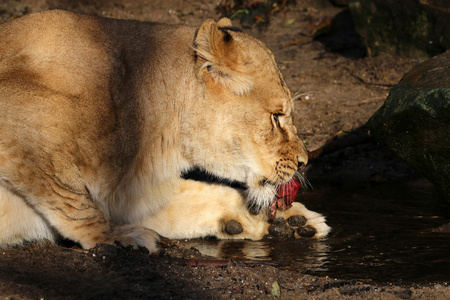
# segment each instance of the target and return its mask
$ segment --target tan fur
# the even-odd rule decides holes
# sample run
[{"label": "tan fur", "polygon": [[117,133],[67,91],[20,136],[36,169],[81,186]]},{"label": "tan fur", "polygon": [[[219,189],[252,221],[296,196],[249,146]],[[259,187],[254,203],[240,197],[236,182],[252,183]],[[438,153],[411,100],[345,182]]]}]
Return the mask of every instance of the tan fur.
[{"label": "tan fur", "polygon": [[[260,239],[267,231],[267,215],[262,213],[256,216],[249,214],[246,203],[251,202],[266,209],[273,199],[276,186],[293,177],[299,162],[307,163],[307,154],[292,122],[293,101],[270,52],[261,42],[242,33],[220,28],[231,26],[230,20],[206,21],[199,28],[90,17],[63,11],[50,11],[30,15],[0,26],[0,172],[0,245],[16,244],[28,240],[54,239],[60,235],[78,242],[85,248],[117,240],[126,245],[140,245],[156,251],[157,232],[171,238],[185,238],[215,235],[221,238],[245,238]],[[240,191],[221,184],[213,184],[182,179],[180,174],[196,166],[219,177],[244,183],[249,189]],[[322,217],[297,204],[289,212],[305,215],[318,231],[316,237],[325,236],[329,230]],[[245,227],[242,234],[234,236],[224,234],[223,225],[231,219],[238,220]]]}]

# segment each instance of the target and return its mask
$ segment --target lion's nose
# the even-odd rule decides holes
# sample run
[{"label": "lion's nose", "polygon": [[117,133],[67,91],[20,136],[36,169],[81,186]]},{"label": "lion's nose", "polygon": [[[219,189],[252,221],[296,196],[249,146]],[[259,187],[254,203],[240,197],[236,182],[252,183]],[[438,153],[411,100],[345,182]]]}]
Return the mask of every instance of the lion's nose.
[{"label": "lion's nose", "polygon": [[306,165],[308,161],[307,159],[307,155],[305,160],[305,157],[301,156],[297,156],[297,160],[298,168],[296,169],[300,169]]},{"label": "lion's nose", "polygon": [[300,155],[297,155],[297,161],[298,169],[299,169],[305,166],[308,162],[308,151],[307,153],[305,148]]},{"label": "lion's nose", "polygon": [[303,143],[300,141],[299,145],[301,146],[297,155],[298,168],[300,168],[307,164],[308,162],[308,153]]}]

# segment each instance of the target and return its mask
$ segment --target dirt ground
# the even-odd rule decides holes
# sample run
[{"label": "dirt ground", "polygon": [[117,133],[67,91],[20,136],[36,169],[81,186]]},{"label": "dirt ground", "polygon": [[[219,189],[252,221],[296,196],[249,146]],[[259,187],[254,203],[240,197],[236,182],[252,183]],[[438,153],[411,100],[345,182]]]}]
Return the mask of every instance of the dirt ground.
[{"label": "dirt ground", "polygon": [[[71,245],[32,244],[0,251],[0,298],[5,299],[134,299],[157,298],[192,299],[207,298],[251,299],[260,298],[309,299],[450,299],[450,289],[446,283],[437,283],[424,286],[413,284],[402,286],[356,279],[348,280],[306,275],[287,268],[281,268],[271,261],[229,260],[220,260],[202,255],[195,249],[186,250],[178,246],[176,241],[164,240],[159,255],[149,255],[145,249],[134,250],[116,245],[103,246],[87,251]],[[330,5],[328,1],[298,0],[296,4],[273,16],[270,25],[264,29],[248,28],[243,30],[260,39],[273,51],[288,85],[297,98],[295,120],[300,136],[306,143],[311,152],[320,155],[316,150],[325,145],[327,141],[336,136],[347,136],[347,147],[367,140],[367,130],[362,126],[383,102],[392,86],[410,69],[421,61],[386,54],[376,57],[357,58],[363,51],[355,42],[354,35],[348,33],[344,9]],[[181,0],[127,1],[113,0],[107,1],[33,0],[13,1],[0,2],[0,21],[3,22],[29,13],[48,9],[61,8],[78,12],[117,18],[129,18],[147,21],[158,21],[170,23],[198,25],[207,18],[219,19],[216,9],[217,1]],[[325,166],[323,156],[311,161],[312,168]],[[315,41],[312,33],[325,27],[325,34]],[[359,176],[355,167],[352,171],[344,170],[345,176]],[[326,26],[333,18],[336,22],[334,27]],[[370,159],[377,160],[378,155],[372,155]]]}]

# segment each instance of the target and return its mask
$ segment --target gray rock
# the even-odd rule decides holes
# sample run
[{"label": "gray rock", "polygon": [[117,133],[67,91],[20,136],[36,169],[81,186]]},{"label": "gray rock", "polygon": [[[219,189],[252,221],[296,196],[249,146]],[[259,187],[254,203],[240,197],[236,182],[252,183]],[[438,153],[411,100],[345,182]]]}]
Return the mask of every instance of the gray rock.
[{"label": "gray rock", "polygon": [[413,57],[432,56],[443,53],[446,49],[450,49],[450,0],[445,0],[350,0],[349,6],[355,25],[356,30],[362,37],[369,50],[369,55],[376,55],[381,52],[389,52]]},{"label": "gray rock", "polygon": [[372,116],[368,123],[371,133],[377,142],[383,145],[400,157],[435,184],[438,189],[449,202],[450,200],[450,51],[428,60],[409,71],[397,85],[393,87],[383,106]]}]

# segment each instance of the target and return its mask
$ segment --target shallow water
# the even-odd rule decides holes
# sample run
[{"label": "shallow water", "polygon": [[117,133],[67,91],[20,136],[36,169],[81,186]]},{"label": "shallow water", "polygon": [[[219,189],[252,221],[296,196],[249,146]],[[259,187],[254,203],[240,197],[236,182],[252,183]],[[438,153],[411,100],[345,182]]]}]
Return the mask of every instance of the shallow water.
[{"label": "shallow water", "polygon": [[326,214],[329,225],[334,229],[328,238],[321,240],[279,240],[249,241],[218,241],[213,239],[188,241],[182,243],[187,247],[194,247],[204,254],[212,255],[219,258],[235,258],[268,260],[277,265],[315,275],[352,279],[369,279],[380,282],[409,283],[450,282],[450,233],[433,232],[433,229],[450,222],[450,206],[438,197],[433,186],[424,180],[396,183],[345,185],[340,185],[315,182],[315,190],[302,193],[299,197],[308,208]]}]

